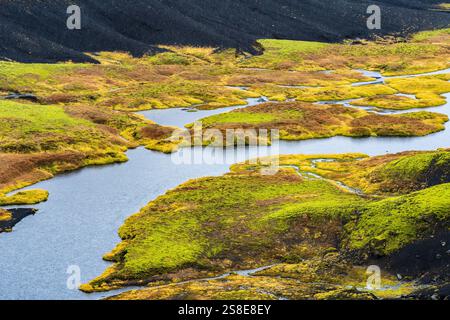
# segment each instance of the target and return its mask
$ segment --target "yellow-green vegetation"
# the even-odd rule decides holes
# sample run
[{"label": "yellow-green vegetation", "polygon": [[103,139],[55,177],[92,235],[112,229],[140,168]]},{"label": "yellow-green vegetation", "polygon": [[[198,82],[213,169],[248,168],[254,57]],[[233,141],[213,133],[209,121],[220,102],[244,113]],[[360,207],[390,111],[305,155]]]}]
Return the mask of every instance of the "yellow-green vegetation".
[{"label": "yellow-green vegetation", "polygon": [[140,144],[156,150],[167,151],[175,146],[165,139],[171,135],[173,129],[159,126],[135,115],[80,105],[76,106],[46,105],[0,100],[0,179],[0,204],[31,204],[46,200],[47,196],[39,191],[28,191],[9,197],[3,195],[16,189],[22,188],[42,180],[47,179],[58,173],[90,165],[99,165],[127,161],[125,151],[130,147],[134,147]]},{"label": "yellow-green vegetation", "polygon": [[0,222],[9,221],[12,219],[12,214],[8,211],[0,208]]},{"label": "yellow-green vegetation", "polygon": [[306,42],[271,40],[263,40],[259,42],[265,49],[265,54],[261,57],[242,60],[241,65],[262,68],[298,70],[336,70],[349,68],[356,69],[379,70],[385,75],[418,74],[448,68],[448,47],[449,29],[439,30],[419,33],[409,41],[402,39],[390,39],[373,42],[354,43],[327,45]]},{"label": "yellow-green vegetation", "polygon": [[259,86],[251,87],[251,90],[269,98],[271,101],[285,101],[288,99],[294,99],[300,101],[312,102],[321,101],[335,101],[377,96],[378,95],[389,95],[397,93],[397,91],[387,86],[382,85],[362,86],[352,86],[348,85],[338,86],[313,87],[301,88],[289,88],[270,85],[263,86]]},{"label": "yellow-green vegetation", "polygon": [[359,160],[351,159],[341,159],[337,161],[317,161],[314,163],[305,162],[302,157],[290,156],[285,156],[281,157],[281,163],[298,166],[304,171],[318,174],[328,179],[341,181],[354,188],[362,190],[366,193],[370,194],[391,195],[406,194],[410,192],[416,191],[439,184],[450,182],[450,152],[447,150],[439,150],[434,152],[410,152],[367,158],[363,157]]},{"label": "yellow-green vegetation", "polygon": [[[384,298],[395,298],[401,295],[399,289],[391,290],[391,285],[398,285],[398,281],[388,278],[382,278],[383,290],[370,291],[365,288],[365,270],[361,268],[350,267],[328,257],[324,257],[325,262],[320,268],[314,269],[303,265],[283,264],[252,276],[244,276],[236,274],[218,280],[191,281],[187,283],[166,285],[154,288],[150,287],[146,289],[130,291],[111,298],[111,300],[201,300],[205,299],[212,300],[224,300],[228,299],[243,300],[274,300],[285,299],[294,300],[317,299],[324,300],[328,299],[339,300],[373,300],[380,296]],[[339,277],[340,280],[328,282],[327,275]],[[302,278],[319,278],[317,282],[306,281]],[[402,294],[409,292],[405,285]],[[335,269],[330,271],[324,267]],[[336,267],[335,263],[340,264]]]},{"label": "yellow-green vegetation", "polygon": [[407,113],[398,115],[380,115],[357,109],[344,107],[339,105],[316,105],[298,102],[288,102],[284,103],[267,103],[236,110],[231,112],[212,116],[200,120],[204,129],[217,129],[224,132],[228,129],[279,129],[281,139],[288,140],[300,140],[316,138],[325,138],[339,135],[354,137],[381,136],[422,136],[445,129],[444,123],[448,121],[448,117],[442,114],[426,112]]},{"label": "yellow-green vegetation", "polygon": [[[436,42],[443,39],[445,40],[446,38],[450,33],[450,28],[445,28],[447,29],[442,29],[427,31],[423,31],[413,35],[412,37],[413,41],[418,42]],[[441,7],[445,8],[449,8],[450,4],[441,4]]]},{"label": "yellow-green vegetation", "polygon": [[263,55],[247,59],[241,62],[241,66],[253,68],[286,69],[290,70],[315,71],[325,70],[325,69],[309,61],[305,61],[304,56],[308,54],[319,52],[330,45],[318,42],[316,42],[283,40],[263,39],[258,41],[265,51]]},{"label": "yellow-green vegetation", "polygon": [[415,77],[411,78],[398,78],[390,79],[386,82],[390,87],[395,89],[402,93],[415,95],[416,99],[410,98],[410,97],[390,95],[374,96],[358,100],[351,102],[351,104],[359,106],[374,106],[380,108],[402,110],[414,108],[422,108],[442,105],[446,103],[446,100],[441,94],[450,92],[450,84],[448,74],[447,75]]},{"label": "yellow-green vegetation", "polygon": [[419,239],[432,235],[433,231],[429,228],[446,229],[450,228],[450,183],[435,186],[427,189],[403,196],[386,199],[381,201],[369,204],[361,210],[357,221],[349,223],[346,227],[349,230],[346,239],[344,239],[344,245],[350,250],[363,250],[366,254],[379,255],[388,255]]},{"label": "yellow-green vegetation", "polygon": [[[254,172],[236,171],[222,177],[193,180],[169,192],[148,205],[137,214],[129,218],[119,232],[123,242],[109,259],[117,262],[103,276],[91,282],[91,287],[84,286],[84,290],[100,290],[139,280],[163,280],[168,278],[170,273],[181,273],[178,278],[201,276],[202,272],[208,274],[217,274],[232,269],[249,268],[273,261],[275,256],[291,255],[298,244],[311,242],[321,246],[331,247],[335,245],[333,236],[339,228],[339,221],[341,217],[350,215],[358,204],[365,201],[357,196],[343,192],[335,186],[320,180],[304,180],[292,169],[285,169],[273,176],[263,176]],[[190,268],[198,269],[193,273],[185,270]]]},{"label": "yellow-green vegetation", "polygon": [[[391,78],[383,85],[351,86],[356,82],[370,81],[354,69],[378,70],[385,75],[419,74],[449,68],[449,29],[422,33],[408,39],[387,38],[372,42],[329,44],[293,41],[261,40],[260,44],[265,50],[262,56],[250,56],[229,50],[218,52],[212,48],[165,47],[170,52],[136,58],[124,53],[103,52],[94,56],[101,64],[25,64],[0,61],[0,97],[12,93],[30,93],[36,99],[0,100],[0,204],[34,203],[45,200],[49,194],[43,190],[30,190],[7,196],[11,192],[63,172],[87,166],[126,161],[125,150],[141,145],[164,152],[171,152],[178,147],[168,140],[174,129],[155,124],[131,112],[139,110],[195,106],[206,109],[245,104],[246,99],[264,95],[280,103],[266,103],[203,119],[205,128],[229,129],[244,128],[280,129],[282,139],[293,140],[330,137],[338,135],[355,137],[376,136],[420,136],[443,130],[448,117],[437,113],[421,112],[384,116],[338,105],[319,105],[308,103],[329,100],[359,99],[354,104],[367,104],[381,108],[402,109],[440,105],[443,101],[441,94],[449,91],[448,74],[402,79]],[[437,228],[448,230],[449,156],[446,150],[427,153],[409,153],[370,158],[360,154],[342,155],[289,156],[281,159],[283,167],[273,176],[260,175],[259,170],[263,165],[236,164],[228,175],[190,181],[158,198],[126,221],[119,233],[123,241],[104,259],[115,262],[104,274],[82,287],[85,292],[98,291],[138,284],[150,284],[163,286],[124,294],[124,298],[185,298],[258,299],[281,298],[344,299],[387,297],[397,297],[412,290],[409,283],[399,287],[390,275],[385,276],[387,287],[381,292],[360,292],[363,286],[362,271],[347,254],[354,253],[360,264],[374,255],[389,255],[420,239],[431,236]],[[272,266],[254,276],[232,275],[222,279],[198,280],[232,271],[261,267]],[[336,180],[363,191],[363,195],[340,186]],[[398,97],[398,93],[415,95],[417,99]],[[247,86],[249,90],[238,90],[232,86]],[[302,174],[308,172],[319,174],[315,177]]]},{"label": "yellow-green vegetation", "polygon": [[32,190],[22,191],[10,196],[0,195],[0,205],[21,205],[36,204],[48,200],[49,193],[45,190],[35,189],[37,190]]},{"label": "yellow-green vegetation", "polygon": [[[382,71],[385,75],[420,73],[448,68],[448,29],[417,34],[411,41],[382,41],[359,44],[328,44],[313,42],[261,39],[260,44],[264,49],[264,54],[259,56],[238,55],[231,50],[217,51],[212,48],[204,48],[165,46],[170,51],[148,57],[134,58],[127,54],[104,52],[94,55],[101,65],[77,64],[21,64],[10,62],[0,62],[0,93],[15,92],[35,94],[41,104],[86,104],[119,110],[140,110],[156,108],[182,107],[201,104],[208,108],[215,108],[245,103],[245,98],[254,97],[256,93],[225,88],[224,85],[235,85],[257,86],[262,84],[271,85],[303,85],[324,87],[326,91],[333,90],[339,91],[327,95],[323,92],[306,92],[306,98],[311,99],[323,97],[342,97],[349,89],[353,98],[369,97],[372,93],[360,94],[364,89],[346,88],[349,83],[367,80],[353,70],[357,68]],[[330,74],[317,71],[333,70]],[[332,87],[345,85],[340,90]],[[385,89],[383,94],[392,94]]]},{"label": "yellow-green vegetation", "polygon": [[[119,232],[123,241],[105,259],[115,262],[105,273],[81,288],[87,292],[107,290],[127,285],[150,284],[147,289],[133,291],[119,295],[118,299],[321,299],[354,299],[397,298],[415,291],[414,282],[401,283],[385,271],[381,289],[369,291],[365,288],[365,268],[356,266],[369,258],[389,255],[418,240],[432,236],[435,232],[449,227],[450,201],[450,184],[443,180],[435,181],[434,186],[422,185],[420,191],[390,198],[381,199],[372,194],[358,195],[343,189],[327,178],[309,177],[307,173],[347,172],[371,163],[395,176],[400,171],[405,172],[404,179],[414,180],[423,170],[441,172],[448,169],[448,150],[425,153],[410,153],[370,158],[362,154],[285,156],[280,158],[281,166],[279,172],[272,176],[260,175],[261,164],[248,162],[233,166],[227,175],[189,181],[155,200],[137,214],[129,218]],[[210,278],[235,270],[246,270],[262,266],[268,267],[251,275],[241,274],[215,279]]]},{"label": "yellow-green vegetation", "polygon": [[357,106],[371,106],[383,109],[400,110],[405,110],[419,108],[424,108],[443,105],[446,103],[446,99],[444,97],[434,94],[420,93],[415,99],[407,96],[389,95],[385,95],[377,96],[361,99],[356,100],[351,102],[352,105]]}]

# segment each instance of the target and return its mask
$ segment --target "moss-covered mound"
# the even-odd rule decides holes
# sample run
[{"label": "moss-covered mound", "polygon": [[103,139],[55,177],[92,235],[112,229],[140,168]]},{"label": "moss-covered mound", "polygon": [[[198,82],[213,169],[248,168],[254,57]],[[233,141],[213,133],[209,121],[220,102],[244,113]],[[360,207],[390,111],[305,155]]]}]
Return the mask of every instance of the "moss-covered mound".
[{"label": "moss-covered mound", "polygon": [[[354,137],[379,136],[421,136],[445,129],[444,123],[448,121],[448,116],[440,114],[427,112],[408,113],[397,115],[381,115],[337,105],[316,105],[298,102],[290,102],[286,103],[268,103],[235,110],[231,112],[212,116],[200,120],[204,129],[217,129],[223,132],[225,138],[227,129],[259,129],[278,129],[280,133],[280,138],[286,140],[300,140],[316,138],[325,138],[340,135]],[[258,131],[252,134],[257,135]],[[250,137],[253,132],[249,132]]]},{"label": "moss-covered mound", "polygon": [[[226,298],[261,298],[256,292],[269,292],[267,297],[314,298],[358,298],[345,291],[348,287],[363,288],[360,269],[355,269],[355,263],[364,264],[374,258],[392,255],[419,240],[431,237],[438,231],[449,227],[450,203],[450,184],[441,184],[402,196],[380,199],[369,194],[361,196],[324,177],[308,175],[318,163],[376,161],[375,157],[359,160],[363,155],[350,154],[346,155],[331,155],[293,156],[282,158],[280,171],[274,176],[261,175],[257,164],[242,164],[233,166],[231,173],[224,176],[189,181],[152,202],[139,213],[128,219],[119,232],[123,242],[104,258],[116,262],[103,275],[81,288],[86,292],[106,290],[127,285],[149,283],[153,286],[182,281],[190,282],[125,294],[121,298],[222,298],[221,293],[228,292]],[[386,280],[383,292],[371,292],[380,297],[398,297],[413,291],[411,283],[399,286],[395,279]],[[245,270],[264,266],[262,270],[254,271],[255,277],[242,272],[243,277],[209,279],[230,271]],[[279,289],[274,288],[276,281],[280,281]],[[299,280],[303,284],[297,290]],[[314,286],[318,281],[323,285]]]},{"label": "moss-covered mound", "polygon": [[443,230],[450,228],[450,183],[439,185],[406,195],[398,197],[390,198],[368,204],[358,212],[358,218],[346,225],[347,233],[343,246],[350,250],[354,250],[363,251],[369,255],[374,256],[384,256],[395,252],[418,239],[422,239],[433,235],[435,231]]},{"label": "moss-covered mound", "polygon": [[304,170],[319,174],[329,179],[341,181],[352,187],[365,191],[363,192],[381,194],[404,194],[440,184],[450,182],[450,152],[447,150],[440,150],[433,152],[407,152],[374,157],[370,158],[354,159],[339,159],[336,161],[323,161],[320,159],[311,164],[302,162],[304,157],[290,156],[284,156],[281,158],[283,163],[287,163],[295,165],[301,165]]}]

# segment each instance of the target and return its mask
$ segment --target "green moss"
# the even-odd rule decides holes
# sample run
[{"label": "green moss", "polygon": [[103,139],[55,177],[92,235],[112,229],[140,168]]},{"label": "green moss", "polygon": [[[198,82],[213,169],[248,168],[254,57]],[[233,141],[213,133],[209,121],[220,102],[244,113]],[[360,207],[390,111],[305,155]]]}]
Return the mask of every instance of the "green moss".
[{"label": "green moss", "polygon": [[[418,33],[413,36],[413,41],[415,41],[420,42],[429,40],[438,36],[450,35],[450,29],[448,28],[446,29],[442,29],[427,31],[423,31]],[[443,7],[441,8],[448,9],[449,5],[450,4],[445,3],[440,6]]]},{"label": "green moss", "polygon": [[[380,175],[381,174],[390,179],[402,179],[414,181],[419,181],[424,178],[439,178],[431,176],[432,171],[439,171],[441,178],[444,178],[449,175],[450,165],[450,152],[431,152],[404,157],[389,163],[381,169]],[[429,177],[425,177],[428,173]]]},{"label": "green moss", "polygon": [[356,196],[346,193],[329,183],[317,180],[311,181],[301,179],[294,170],[281,170],[276,176],[263,176],[249,172],[235,173],[221,177],[207,178],[191,181],[169,192],[151,203],[138,214],[128,219],[119,234],[124,241],[119,252],[115,251],[114,257],[121,257],[116,266],[116,270],[93,281],[91,285],[98,288],[118,280],[127,281],[134,279],[144,280],[155,275],[162,275],[195,266],[199,270],[205,269],[225,271],[238,263],[243,267],[247,264],[250,268],[256,261],[260,263],[276,254],[282,254],[284,246],[301,241],[303,237],[317,242],[328,241],[324,231],[322,235],[318,230],[311,235],[308,230],[302,237],[294,238],[285,243],[274,240],[280,237],[290,237],[299,232],[294,226],[308,216],[311,225],[339,232],[338,221],[341,217],[350,217],[355,207],[365,201]]},{"label": "green moss", "polygon": [[63,108],[59,106],[47,106],[23,104],[14,102],[0,101],[0,134],[2,138],[0,141],[0,151],[7,152],[27,152],[52,151],[64,148],[71,144],[89,145],[94,146],[106,140],[106,135],[95,129],[94,125],[90,122],[86,120],[73,118],[66,114]]},{"label": "green moss", "polygon": [[352,105],[359,106],[371,106],[383,109],[400,110],[405,110],[419,108],[424,108],[443,105],[446,103],[446,99],[439,95],[425,92],[417,95],[416,97],[417,99],[412,98],[403,96],[391,95],[384,95],[365,98],[350,102]]},{"label": "green moss", "polygon": [[[209,117],[200,120],[204,128],[215,129],[225,132],[229,129],[278,129],[282,140],[302,140],[318,138],[326,138],[336,136],[365,137],[370,136],[422,136],[446,129],[444,123],[448,121],[448,116],[436,113],[424,112],[407,113],[398,115],[380,115],[361,110],[335,105],[316,105],[297,102],[284,103],[268,103],[235,110],[230,112]],[[254,136],[257,132],[250,132]],[[205,145],[211,141],[204,141]]]},{"label": "green moss", "polygon": [[[249,67],[281,69],[296,69],[298,64],[302,65],[304,70],[305,66],[303,63],[305,59],[305,55],[312,53],[319,52],[329,44],[314,42],[298,41],[284,40],[263,39],[258,41],[264,49],[264,55],[243,60],[240,65],[242,66]],[[311,66],[310,69],[312,70],[316,69],[321,70],[321,68]]]},{"label": "green moss", "polygon": [[380,195],[380,194],[389,195],[405,194],[411,192],[416,191],[439,184],[450,182],[449,155],[448,150],[440,150],[433,152],[408,152],[396,154],[380,156],[369,158],[363,155],[352,157],[337,157],[333,158],[322,156],[326,161],[321,161],[313,164],[302,156],[281,156],[280,163],[284,165],[295,165],[300,167],[302,171],[311,172],[322,176],[328,179],[341,181],[349,186],[363,191],[367,194]]},{"label": "green moss", "polygon": [[347,226],[348,234],[346,245],[350,250],[362,250],[371,253],[386,255],[394,252],[418,239],[432,235],[437,225],[441,225],[449,228],[448,224],[450,211],[450,184],[442,184],[418,192],[403,196],[392,198],[369,204],[365,208],[360,211],[357,222],[351,223]]},{"label": "green moss", "polygon": [[48,200],[49,193],[45,190],[35,189],[37,190],[33,190],[21,191],[16,193],[10,196],[0,195],[0,205],[23,205],[36,204]]},{"label": "green moss", "polygon": [[[203,126],[210,126],[214,124],[232,123],[243,124],[256,124],[267,123],[275,120],[276,119],[275,115],[268,114],[262,113],[231,112],[225,113],[212,116],[201,120]],[[193,127],[193,123],[186,126],[187,128]]]}]

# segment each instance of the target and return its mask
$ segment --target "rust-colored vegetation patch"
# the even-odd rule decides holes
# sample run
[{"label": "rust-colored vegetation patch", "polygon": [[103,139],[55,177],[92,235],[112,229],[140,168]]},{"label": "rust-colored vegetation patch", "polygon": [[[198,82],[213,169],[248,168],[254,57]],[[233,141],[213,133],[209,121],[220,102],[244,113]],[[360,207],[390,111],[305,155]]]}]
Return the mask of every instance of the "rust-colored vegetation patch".
[{"label": "rust-colored vegetation patch", "polygon": [[319,105],[297,102],[288,103],[267,103],[236,110],[229,113],[209,117],[202,120],[203,127],[217,129],[224,131],[228,129],[280,129],[280,138],[287,140],[298,140],[330,137],[340,135],[354,137],[381,136],[421,136],[445,129],[443,123],[449,121],[447,116],[435,113],[424,112],[396,115],[381,115],[338,105]]}]

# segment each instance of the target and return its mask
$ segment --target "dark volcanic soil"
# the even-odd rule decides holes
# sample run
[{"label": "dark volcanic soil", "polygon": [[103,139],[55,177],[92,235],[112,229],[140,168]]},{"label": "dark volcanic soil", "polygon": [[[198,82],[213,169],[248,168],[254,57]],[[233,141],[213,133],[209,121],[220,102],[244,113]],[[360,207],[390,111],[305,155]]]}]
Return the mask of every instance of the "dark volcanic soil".
[{"label": "dark volcanic soil", "polygon": [[[383,34],[395,33],[406,34],[414,31],[448,26],[450,22],[450,14],[431,10],[435,4],[443,0],[381,0],[377,1],[329,0],[191,0],[135,0],[131,1],[119,0],[0,0],[0,58],[28,62],[52,62],[64,60],[83,61],[95,61],[82,53],[87,52],[122,50],[138,55],[156,50],[151,44],[177,44],[206,45],[218,47],[233,47],[255,53],[254,40],[260,38],[280,38],[306,40],[337,41],[345,38],[368,37],[376,34],[366,28],[367,6],[378,3],[382,9],[382,30],[376,32]],[[82,30],[71,31],[66,28],[66,10],[69,5],[77,3],[82,9]]]},{"label": "dark volcanic soil", "polygon": [[6,210],[9,211],[12,215],[12,219],[7,221],[0,221],[0,233],[5,232],[11,231],[13,227],[26,217],[32,215],[34,215],[37,211],[36,209],[24,208],[21,208],[17,209],[10,209]]},{"label": "dark volcanic soil", "polygon": [[450,231],[442,231],[431,238],[420,240],[407,246],[398,252],[381,260],[381,265],[390,272],[398,274],[401,279],[406,279],[415,280],[422,285],[426,285],[425,289],[420,289],[407,297],[413,299],[449,300],[450,296]]}]

